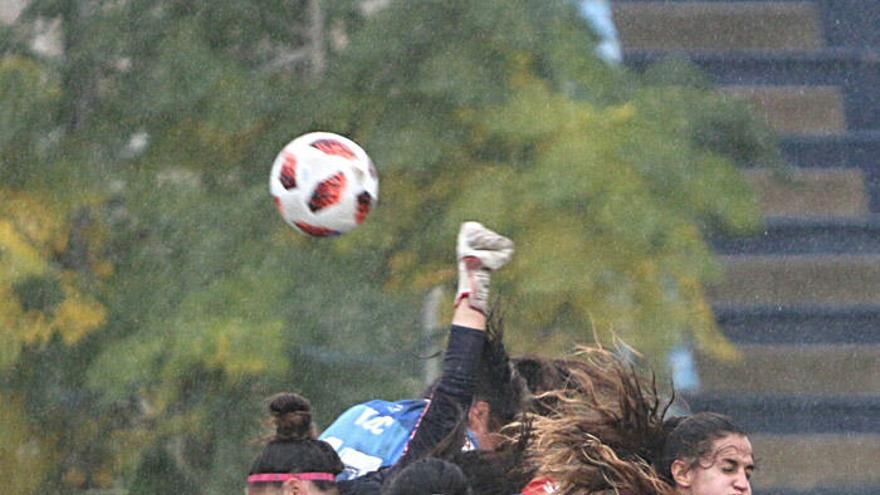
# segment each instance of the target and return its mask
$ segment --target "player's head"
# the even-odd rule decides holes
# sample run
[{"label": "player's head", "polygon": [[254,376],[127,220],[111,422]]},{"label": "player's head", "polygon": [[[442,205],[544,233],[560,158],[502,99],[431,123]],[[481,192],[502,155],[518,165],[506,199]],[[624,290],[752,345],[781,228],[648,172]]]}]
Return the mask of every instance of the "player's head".
[{"label": "player's head", "polygon": [[677,493],[685,495],[747,495],[751,493],[750,478],[755,466],[751,444],[745,431],[725,415],[708,412],[702,412],[686,417],[677,417],[667,420],[668,434],[656,467],[660,473],[675,486]]},{"label": "player's head", "polygon": [[[486,340],[483,350],[480,363],[475,376],[474,397],[471,406],[466,412],[465,420],[468,432],[476,439],[480,450],[492,450],[497,442],[497,432],[505,425],[513,421],[519,413],[523,411],[529,393],[525,381],[517,374],[511,363],[503,343],[503,322],[497,307],[493,306],[487,321]],[[424,398],[432,396],[438,381],[434,381],[423,393]]]},{"label": "player's head", "polygon": [[432,457],[428,457],[413,462],[394,475],[382,488],[381,495],[430,495],[434,494],[445,495],[469,495],[470,491],[464,474],[458,466],[448,461]]},{"label": "player's head", "polygon": [[566,493],[593,493],[608,490],[620,493],[645,493],[671,495],[674,489],[650,467],[649,463],[663,439],[663,418],[666,408],[654,385],[652,374],[640,371],[618,355],[602,348],[581,346],[564,367],[550,366],[550,370],[564,372],[565,378],[560,388],[538,395],[538,405],[545,408],[543,413],[532,415],[534,440],[529,444],[529,459],[534,464],[535,480],[547,480]]},{"label": "player's head", "polygon": [[255,460],[249,472],[247,490],[248,495],[333,495],[337,493],[335,478],[344,468],[340,458],[329,444],[316,438],[311,416],[311,408],[307,399],[295,393],[282,393],[273,397],[269,404],[270,419],[274,429],[274,434],[270,436],[260,455]]},{"label": "player's head", "polygon": [[455,452],[449,459],[460,467],[473,493],[483,495],[508,495],[521,492],[533,475],[526,461],[526,448],[530,440],[531,427],[527,417],[524,422],[520,422],[507,426],[504,431],[504,440],[492,450],[476,450]]}]

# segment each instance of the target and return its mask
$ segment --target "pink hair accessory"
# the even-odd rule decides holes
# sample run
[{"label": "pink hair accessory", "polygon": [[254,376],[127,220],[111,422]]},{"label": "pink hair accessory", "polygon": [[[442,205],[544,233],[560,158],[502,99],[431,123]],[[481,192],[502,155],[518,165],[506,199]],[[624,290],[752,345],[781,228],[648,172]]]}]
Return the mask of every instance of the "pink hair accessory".
[{"label": "pink hair accessory", "polygon": [[294,473],[293,477],[301,480],[318,481],[336,481],[336,475],[331,473],[317,472],[312,472],[310,473]]},{"label": "pink hair accessory", "polygon": [[283,482],[291,479],[295,479],[313,481],[336,481],[336,477],[333,473],[313,472],[306,473],[266,473],[256,474],[248,476],[247,481],[249,483]]}]

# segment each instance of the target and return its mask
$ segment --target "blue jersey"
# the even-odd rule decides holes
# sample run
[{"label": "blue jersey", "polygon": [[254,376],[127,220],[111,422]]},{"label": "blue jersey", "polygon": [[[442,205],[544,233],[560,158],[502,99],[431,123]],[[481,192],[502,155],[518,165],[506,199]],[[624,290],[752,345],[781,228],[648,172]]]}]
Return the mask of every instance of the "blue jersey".
[{"label": "blue jersey", "polygon": [[[320,439],[326,441],[336,450],[345,466],[345,470],[336,479],[341,480],[351,479],[393,465],[403,454],[418,425],[424,411],[429,401],[425,399],[416,399],[393,402],[374,400],[351,407],[341,415],[320,435]],[[468,443],[473,444],[470,433]]]}]

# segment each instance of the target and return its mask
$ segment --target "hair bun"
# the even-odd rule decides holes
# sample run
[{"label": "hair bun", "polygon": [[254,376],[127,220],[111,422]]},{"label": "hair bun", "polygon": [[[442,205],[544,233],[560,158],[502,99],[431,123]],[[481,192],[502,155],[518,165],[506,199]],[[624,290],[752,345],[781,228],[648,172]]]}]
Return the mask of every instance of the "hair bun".
[{"label": "hair bun", "polygon": [[307,399],[295,393],[286,392],[274,396],[269,404],[269,408],[276,431],[276,439],[283,440],[295,440],[315,437],[311,421],[311,406]]},{"label": "hair bun", "polygon": [[269,405],[270,412],[275,415],[297,412],[303,412],[310,413],[311,409],[310,402],[304,397],[298,394],[290,392],[284,392],[273,397]]}]

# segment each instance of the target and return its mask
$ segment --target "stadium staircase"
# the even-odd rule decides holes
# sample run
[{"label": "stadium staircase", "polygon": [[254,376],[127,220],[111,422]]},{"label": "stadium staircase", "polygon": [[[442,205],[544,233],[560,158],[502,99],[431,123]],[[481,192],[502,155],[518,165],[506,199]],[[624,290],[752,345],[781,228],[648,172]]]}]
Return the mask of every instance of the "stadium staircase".
[{"label": "stadium staircase", "polygon": [[750,429],[760,468],[753,482],[755,494],[796,495],[880,494],[880,0],[702,0],[613,0],[614,15],[628,66],[638,69],[672,54],[689,58],[717,82],[721,90],[744,97],[780,132],[782,153],[793,171],[786,179],[759,167],[742,170],[759,196],[766,217],[764,231],[749,237],[713,239],[714,249],[726,266],[725,280],[709,290],[719,325],[743,353],[743,361],[723,365],[697,355],[701,386],[689,399],[692,409],[726,412]]}]

